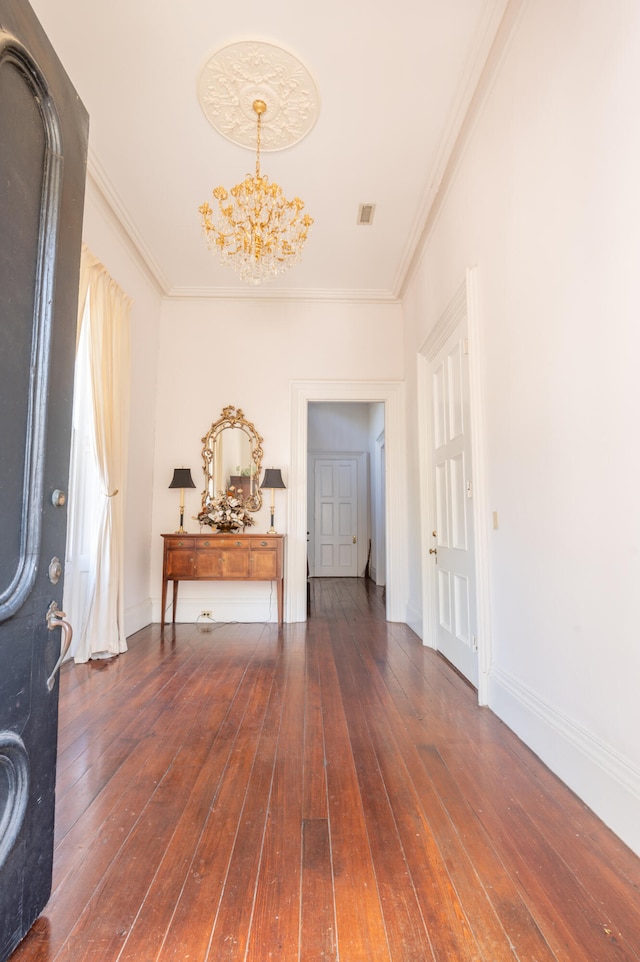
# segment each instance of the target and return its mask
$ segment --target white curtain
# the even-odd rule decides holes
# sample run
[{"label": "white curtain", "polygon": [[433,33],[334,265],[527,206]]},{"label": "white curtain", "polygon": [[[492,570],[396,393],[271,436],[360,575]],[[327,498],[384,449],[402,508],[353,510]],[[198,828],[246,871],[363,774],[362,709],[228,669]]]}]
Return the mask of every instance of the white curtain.
[{"label": "white curtain", "polygon": [[[82,607],[87,613],[82,625],[77,625],[73,648],[75,662],[113,656],[127,650],[124,622],[124,512],[123,489],[126,472],[130,373],[129,318],[131,302],[87,247],[83,245],[80,276],[78,342],[84,325],[88,325],[88,374],[93,411],[93,438],[99,482],[96,510],[96,527],[87,583],[88,598]],[[78,606],[71,600],[69,615]]]}]

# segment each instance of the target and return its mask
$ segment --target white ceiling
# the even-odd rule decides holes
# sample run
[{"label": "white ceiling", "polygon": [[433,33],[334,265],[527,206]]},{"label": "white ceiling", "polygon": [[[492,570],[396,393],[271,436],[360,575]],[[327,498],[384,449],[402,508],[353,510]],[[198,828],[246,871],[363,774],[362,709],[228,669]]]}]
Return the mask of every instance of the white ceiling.
[{"label": "white ceiling", "polygon": [[[429,209],[506,4],[506,0],[334,0],[306,4],[289,0],[221,4],[202,0],[30,0],[91,116],[89,172],[108,198],[165,293],[178,296],[233,295],[397,298]],[[200,71],[215,50],[237,40],[263,40],[287,49],[305,64],[319,87],[320,107],[317,124],[301,142],[285,150],[262,155],[262,172],[281,185],[287,197],[300,196],[314,221],[301,262],[279,278],[250,289],[213,258],[203,238],[197,208],[217,185],[233,186],[255,167],[255,153],[227,141],[207,121],[196,98]],[[358,206],[362,203],[377,204],[372,226],[357,226]]]}]

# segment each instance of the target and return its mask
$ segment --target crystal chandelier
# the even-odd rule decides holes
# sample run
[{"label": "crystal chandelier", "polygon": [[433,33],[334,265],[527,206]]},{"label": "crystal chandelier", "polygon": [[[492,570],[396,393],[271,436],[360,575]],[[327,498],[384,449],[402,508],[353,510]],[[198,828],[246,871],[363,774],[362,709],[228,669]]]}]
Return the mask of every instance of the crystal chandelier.
[{"label": "crystal chandelier", "polygon": [[235,268],[243,280],[255,284],[284,272],[299,260],[313,219],[307,214],[303,214],[304,202],[297,197],[290,201],[284,196],[281,188],[276,183],[269,183],[268,177],[260,172],[261,118],[267,108],[264,100],[256,99],[252,105],[257,117],[257,151],[255,176],[247,175],[244,181],[227,191],[224,187],[216,187],[211,194],[219,206],[214,221],[214,211],[207,201],[199,207],[204,231],[209,247],[220,256],[222,262]]}]

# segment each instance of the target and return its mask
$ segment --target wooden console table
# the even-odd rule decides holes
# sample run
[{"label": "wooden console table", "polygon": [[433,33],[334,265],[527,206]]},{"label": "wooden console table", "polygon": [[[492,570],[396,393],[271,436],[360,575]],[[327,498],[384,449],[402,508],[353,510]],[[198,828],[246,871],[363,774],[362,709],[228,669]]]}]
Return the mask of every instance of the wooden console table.
[{"label": "wooden console table", "polygon": [[168,582],[173,581],[172,623],[175,623],[179,582],[223,580],[234,581],[275,581],[277,585],[277,600],[278,622],[283,623],[284,569],[283,556],[284,534],[211,533],[179,535],[181,534],[162,534],[164,542],[161,613],[161,624],[164,625]]}]

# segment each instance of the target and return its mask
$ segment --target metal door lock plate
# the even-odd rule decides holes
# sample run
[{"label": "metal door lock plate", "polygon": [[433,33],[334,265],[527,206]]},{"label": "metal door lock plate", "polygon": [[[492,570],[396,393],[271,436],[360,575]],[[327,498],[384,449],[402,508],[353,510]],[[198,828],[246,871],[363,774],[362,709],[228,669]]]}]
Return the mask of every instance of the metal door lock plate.
[{"label": "metal door lock plate", "polygon": [[48,572],[50,583],[54,585],[58,583],[62,575],[62,565],[58,557],[53,557],[50,562]]}]

